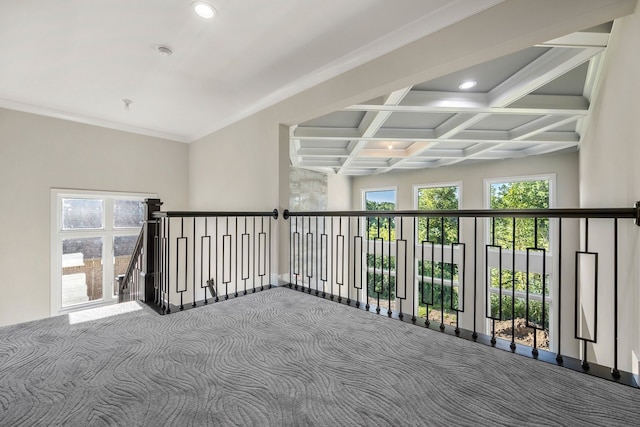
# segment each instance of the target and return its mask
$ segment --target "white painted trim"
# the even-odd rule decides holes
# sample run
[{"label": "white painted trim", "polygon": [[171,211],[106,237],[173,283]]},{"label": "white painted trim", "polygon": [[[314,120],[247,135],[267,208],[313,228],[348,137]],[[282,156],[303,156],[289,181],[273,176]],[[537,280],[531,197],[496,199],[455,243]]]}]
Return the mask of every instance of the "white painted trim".
[{"label": "white painted trim", "polygon": [[521,182],[529,181],[549,180],[549,208],[555,208],[556,204],[556,173],[549,173],[547,174],[523,175],[506,177],[486,178],[484,180],[484,209],[490,209],[490,184],[500,183]]},{"label": "white painted trim", "polygon": [[[558,270],[553,261],[554,257],[555,237],[556,222],[549,220],[549,249],[545,256],[553,267],[546,272],[550,276],[548,285],[549,295],[545,296],[545,301],[549,306],[549,351],[555,351],[555,343],[552,335],[557,333],[556,322],[554,314],[554,283],[557,279],[558,275]],[[485,178],[483,185],[484,209],[490,209],[490,184],[517,182],[548,180],[549,184],[549,208],[555,208],[556,204],[556,173],[549,173],[545,174],[523,175],[518,176],[489,178]],[[484,242],[488,242],[490,237],[489,217],[485,221]],[[487,286],[486,279],[486,274],[483,274],[482,282],[483,288],[482,297],[484,302],[486,299]],[[490,333],[491,327],[491,320],[486,319],[485,326],[487,333]],[[516,260],[526,255],[520,251],[516,251]],[[503,251],[503,256],[511,253],[511,251]],[[489,293],[496,293],[495,289],[489,289]],[[516,290],[516,298],[518,293]]]},{"label": "white painted trim", "polygon": [[0,98],[0,107],[37,115],[75,122],[92,126],[96,126],[114,130],[153,137],[178,142],[188,143],[195,140],[186,135],[181,135],[161,130],[147,128],[129,124],[116,122],[82,114],[69,112],[47,107],[34,105],[12,100]]},{"label": "white painted trim", "polygon": [[454,187],[458,187],[458,210],[462,209],[463,201],[463,181],[454,181],[452,182],[440,182],[424,184],[415,184],[412,186],[413,190],[413,209],[418,211],[418,190],[422,188],[431,188]]},{"label": "white painted trim", "polygon": [[366,212],[366,192],[377,192],[390,191],[394,191],[394,204],[397,208],[398,186],[388,186],[384,187],[379,187],[365,188],[361,189],[361,209]]}]

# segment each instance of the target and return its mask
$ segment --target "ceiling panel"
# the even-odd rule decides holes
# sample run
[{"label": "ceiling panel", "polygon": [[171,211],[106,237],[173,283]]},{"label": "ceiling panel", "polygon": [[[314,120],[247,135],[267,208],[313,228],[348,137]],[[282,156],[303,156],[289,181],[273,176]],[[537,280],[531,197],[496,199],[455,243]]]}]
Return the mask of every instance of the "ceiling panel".
[{"label": "ceiling panel", "polygon": [[533,94],[550,95],[582,95],[583,93],[589,65],[588,62],[579,66],[536,90],[532,92]]},{"label": "ceiling panel", "polygon": [[[355,123],[360,116],[352,115],[350,120],[339,121],[335,115],[305,124],[352,126],[327,130],[323,136],[320,131],[298,127],[299,135],[318,135],[310,146],[321,147],[323,138],[337,138],[341,133],[351,138],[347,157],[333,171],[338,174],[352,175],[476,163],[482,161],[530,156],[577,149],[580,142],[579,130],[589,121],[589,102],[583,94],[594,95],[598,85],[600,67],[590,65],[599,63],[605,52],[608,35],[601,33],[607,26],[599,26],[587,33],[576,33],[553,40],[547,45],[537,46],[426,82],[420,83],[362,103],[344,108],[342,112],[366,114],[369,125],[365,131],[357,130]],[[467,91],[457,88],[464,79],[476,79],[479,85]]]},{"label": "ceiling panel", "polygon": [[530,115],[519,115],[495,114],[487,117],[478,122],[478,123],[468,127],[469,130],[485,130],[508,131],[528,123],[542,116]]},{"label": "ceiling panel", "polygon": [[393,128],[408,129],[432,129],[443,123],[445,121],[449,119],[453,114],[443,113],[406,113],[394,113],[384,122],[383,129]]},{"label": "ceiling panel", "polygon": [[469,80],[473,80],[478,83],[476,87],[471,90],[473,92],[486,93],[507,79],[515,72],[523,68],[531,62],[539,57],[550,49],[545,47],[532,47],[527,49],[487,62],[423,83],[414,86],[413,90],[436,91],[453,92],[458,91],[462,92],[458,87],[461,82]]}]

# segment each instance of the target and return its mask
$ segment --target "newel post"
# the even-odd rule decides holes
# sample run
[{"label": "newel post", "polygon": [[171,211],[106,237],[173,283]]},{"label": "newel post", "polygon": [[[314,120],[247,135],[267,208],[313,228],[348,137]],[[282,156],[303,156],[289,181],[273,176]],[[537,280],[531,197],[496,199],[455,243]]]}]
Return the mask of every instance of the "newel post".
[{"label": "newel post", "polygon": [[155,212],[159,212],[162,204],[161,199],[145,199],[145,212],[144,231],[143,252],[142,275],[144,286],[144,296],[142,299],[147,303],[154,303],[155,291],[154,283],[156,271],[155,270],[155,262],[157,254],[156,240],[159,228],[158,226],[159,220],[153,216]]}]

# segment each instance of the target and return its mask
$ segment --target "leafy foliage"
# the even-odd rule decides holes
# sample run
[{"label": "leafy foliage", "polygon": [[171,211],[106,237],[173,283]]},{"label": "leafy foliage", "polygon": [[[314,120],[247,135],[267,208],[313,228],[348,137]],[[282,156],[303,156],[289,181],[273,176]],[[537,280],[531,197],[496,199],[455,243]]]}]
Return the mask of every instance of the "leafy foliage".
[{"label": "leafy foliage", "polygon": [[[395,240],[395,222],[394,218],[388,217],[367,217],[368,239],[371,240],[380,238],[385,241]],[[366,210],[375,211],[391,211],[395,210],[395,204],[391,202],[379,202],[368,200],[366,202]]]},{"label": "leafy foliage", "polygon": [[[535,247],[549,250],[549,221],[546,217],[537,219],[531,218],[493,218],[491,225],[491,240],[492,244],[500,246],[504,249],[515,249],[521,251]],[[549,209],[549,180],[537,180],[495,184],[492,184],[490,190],[490,209]]]},{"label": "leafy foliage", "polygon": [[[433,217],[431,218],[419,218],[418,223],[418,242],[427,241],[439,244],[448,244],[458,241],[458,218],[443,218]],[[418,210],[457,210],[459,205],[458,198],[458,186],[447,186],[445,187],[436,187],[420,188],[418,191]]]},{"label": "leafy foliage", "polygon": [[[490,226],[490,241],[492,245],[500,246],[505,250],[525,251],[529,248],[537,248],[538,254],[549,249],[549,220],[545,218],[492,218]],[[490,188],[490,208],[495,209],[549,209],[549,180],[537,180],[494,184]],[[491,317],[507,320],[513,317],[526,319],[541,326],[543,322],[542,312],[543,308],[541,301],[530,301],[528,317],[526,309],[526,301],[521,298],[515,298],[515,304],[512,296],[502,295],[502,304],[500,308],[500,296],[492,292],[490,300]],[[527,277],[526,272],[505,270],[501,272],[496,268],[492,268],[489,274],[490,286],[495,289],[501,287],[506,290],[527,291]],[[543,278],[539,273],[531,273],[529,277],[528,290],[530,294],[542,294],[549,295],[549,286],[543,286],[548,280],[548,276]],[[544,327],[549,328],[549,305],[545,303]]]}]

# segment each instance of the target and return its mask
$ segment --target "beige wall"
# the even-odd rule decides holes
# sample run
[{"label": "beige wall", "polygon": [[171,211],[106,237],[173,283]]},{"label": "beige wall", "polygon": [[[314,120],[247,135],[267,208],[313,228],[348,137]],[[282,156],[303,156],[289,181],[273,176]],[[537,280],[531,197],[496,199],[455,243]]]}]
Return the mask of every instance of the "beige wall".
[{"label": "beige wall", "polygon": [[397,186],[397,209],[402,210],[415,209],[413,202],[413,185],[462,182],[462,191],[461,209],[484,209],[484,179],[540,174],[555,173],[557,190],[556,197],[556,207],[575,207],[579,206],[578,165],[578,156],[577,152],[563,154],[531,157],[523,159],[504,160],[484,162],[468,165],[455,166],[433,169],[427,169],[370,176],[354,177],[352,189],[353,195],[351,208],[355,210],[362,210],[362,189],[389,186]]},{"label": "beige wall", "polygon": [[165,203],[165,209],[184,209],[188,208],[187,189],[187,145],[169,141],[8,110],[0,109],[0,193],[4,197],[0,214],[0,296],[0,325],[9,324],[46,317],[50,315],[50,222],[50,188],[61,188],[156,193]]},{"label": "beige wall", "polygon": [[[605,64],[604,82],[592,112],[591,124],[584,136],[580,157],[580,194],[582,207],[632,207],[640,198],[640,176],[636,171],[640,157],[640,128],[638,124],[640,117],[640,109],[636,96],[640,96],[640,57],[637,53],[640,39],[640,12],[616,22]],[[621,369],[638,373],[638,359],[640,352],[640,229],[630,221],[620,221],[619,240],[620,255],[619,272],[620,335],[619,346]],[[598,351],[598,357],[603,357],[608,363],[613,364],[613,262],[605,261],[599,267],[599,303],[601,308],[598,320],[598,339],[606,346]],[[613,245],[611,225],[594,222],[590,224],[589,249],[605,254],[611,252]]]}]

